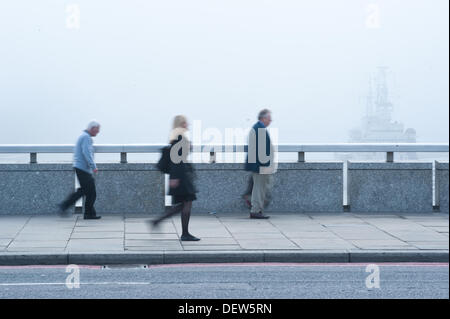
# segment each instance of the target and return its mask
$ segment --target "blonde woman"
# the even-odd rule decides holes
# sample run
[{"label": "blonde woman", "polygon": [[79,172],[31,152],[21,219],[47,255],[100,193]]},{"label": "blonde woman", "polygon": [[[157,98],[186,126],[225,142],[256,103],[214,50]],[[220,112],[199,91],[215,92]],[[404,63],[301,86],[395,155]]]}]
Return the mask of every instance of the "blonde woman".
[{"label": "blonde woman", "polygon": [[199,239],[189,233],[188,228],[191,213],[192,203],[196,198],[196,189],[194,183],[195,173],[192,166],[187,160],[190,150],[190,142],[186,135],[188,130],[188,122],[186,117],[182,115],[174,117],[173,128],[169,136],[169,142],[171,146],[169,166],[169,184],[170,188],[169,193],[172,197],[175,205],[168,213],[153,221],[152,222],[153,226],[157,226],[161,221],[181,211],[182,234],[180,239],[183,241],[198,241]]}]

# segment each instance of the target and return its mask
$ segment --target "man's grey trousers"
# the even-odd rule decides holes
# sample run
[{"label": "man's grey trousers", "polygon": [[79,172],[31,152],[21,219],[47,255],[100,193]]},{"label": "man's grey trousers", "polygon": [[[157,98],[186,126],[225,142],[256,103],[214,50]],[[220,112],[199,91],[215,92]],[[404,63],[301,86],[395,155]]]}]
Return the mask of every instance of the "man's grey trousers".
[{"label": "man's grey trousers", "polygon": [[252,173],[253,183],[253,189],[252,193],[251,202],[252,207],[251,209],[251,213],[256,213],[263,212],[264,208],[264,204],[266,199],[267,194],[270,192],[273,184],[273,174],[266,174]]}]

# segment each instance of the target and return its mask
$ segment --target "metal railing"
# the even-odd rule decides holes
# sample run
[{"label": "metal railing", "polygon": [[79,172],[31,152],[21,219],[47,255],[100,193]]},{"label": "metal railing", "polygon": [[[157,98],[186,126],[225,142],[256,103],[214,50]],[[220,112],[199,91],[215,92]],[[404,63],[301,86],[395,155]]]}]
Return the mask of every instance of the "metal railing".
[{"label": "metal railing", "polygon": [[[298,162],[306,162],[305,154],[309,152],[344,153],[375,152],[386,153],[386,162],[394,162],[394,153],[399,152],[424,152],[449,153],[449,144],[443,143],[368,143],[361,144],[352,143],[309,143],[305,144],[280,144],[276,145],[276,151],[282,153],[298,153]],[[55,145],[46,144],[36,145],[18,144],[14,145],[10,144],[0,144],[0,153],[9,154],[26,153],[30,153],[30,163],[37,163],[37,154],[42,153],[73,153],[74,145],[63,144]],[[127,163],[127,153],[159,153],[166,144],[126,144],[122,145],[114,144],[99,144],[94,146],[95,153],[120,153],[120,163]],[[210,153],[210,163],[215,163],[216,153],[235,153],[247,151],[247,145],[227,145],[206,144],[202,145],[193,145],[191,150],[195,153]]]}]

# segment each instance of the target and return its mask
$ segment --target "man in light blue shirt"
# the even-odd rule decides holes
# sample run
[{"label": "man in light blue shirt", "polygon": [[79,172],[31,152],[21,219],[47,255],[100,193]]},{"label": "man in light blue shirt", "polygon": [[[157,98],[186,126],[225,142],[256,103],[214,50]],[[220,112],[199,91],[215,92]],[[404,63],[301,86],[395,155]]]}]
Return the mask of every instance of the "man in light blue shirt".
[{"label": "man in light blue shirt", "polygon": [[74,150],[74,160],[73,167],[81,170],[85,172],[90,174],[94,173],[98,170],[94,161],[94,154],[93,141],[92,137],[98,134],[99,127],[93,127],[93,128],[85,130],[80,137],[79,137]]},{"label": "man in light blue shirt", "polygon": [[78,139],[74,151],[74,161],[73,166],[75,170],[80,186],[75,193],[71,194],[68,198],[59,205],[60,210],[59,213],[62,216],[68,216],[65,213],[69,207],[73,206],[82,196],[86,196],[85,206],[84,219],[100,219],[101,217],[96,215],[94,205],[96,198],[96,194],[95,181],[93,176],[98,170],[94,160],[94,150],[92,137],[94,137],[100,132],[100,124],[95,121],[91,121],[86,129]]}]

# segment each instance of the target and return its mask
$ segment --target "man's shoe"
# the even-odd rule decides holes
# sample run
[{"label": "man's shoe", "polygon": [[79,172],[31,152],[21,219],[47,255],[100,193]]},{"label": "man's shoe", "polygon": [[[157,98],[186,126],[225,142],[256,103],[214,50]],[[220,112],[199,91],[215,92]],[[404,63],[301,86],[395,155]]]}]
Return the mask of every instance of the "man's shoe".
[{"label": "man's shoe", "polygon": [[201,239],[189,234],[186,235],[182,235],[180,239],[182,240],[180,241],[198,241]]},{"label": "man's shoe", "polygon": [[101,216],[91,215],[84,215],[84,219],[87,220],[92,220],[90,219],[94,220],[101,219]]},{"label": "man's shoe", "polygon": [[160,220],[156,219],[154,220],[149,220],[148,219],[147,224],[150,229],[150,230],[155,229],[159,227]]},{"label": "man's shoe", "polygon": [[67,218],[71,216],[70,212],[66,211],[69,209],[65,207],[61,204],[58,204],[57,207],[57,214],[58,216],[63,218]]},{"label": "man's shoe", "polygon": [[261,212],[259,213],[250,213],[250,218],[253,219],[268,219],[271,217],[266,215],[265,215]]}]

